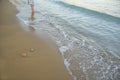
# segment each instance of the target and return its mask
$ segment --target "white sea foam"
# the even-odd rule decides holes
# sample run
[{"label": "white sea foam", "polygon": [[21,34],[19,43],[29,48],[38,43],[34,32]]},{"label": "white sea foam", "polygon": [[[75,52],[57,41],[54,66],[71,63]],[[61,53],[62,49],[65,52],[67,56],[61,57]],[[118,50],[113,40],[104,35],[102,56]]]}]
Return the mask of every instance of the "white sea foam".
[{"label": "white sea foam", "polygon": [[70,75],[72,75],[72,73],[69,67],[70,67],[70,64],[67,59],[64,59],[64,63]]},{"label": "white sea foam", "polygon": [[19,0],[9,0],[13,5],[18,6],[23,6],[24,4]]},{"label": "white sea foam", "polygon": [[17,6],[17,5],[14,0],[9,0],[13,5]]},{"label": "white sea foam", "polygon": [[64,56],[64,53],[68,50],[70,49],[66,46],[63,46],[59,48],[59,49],[63,56]]}]

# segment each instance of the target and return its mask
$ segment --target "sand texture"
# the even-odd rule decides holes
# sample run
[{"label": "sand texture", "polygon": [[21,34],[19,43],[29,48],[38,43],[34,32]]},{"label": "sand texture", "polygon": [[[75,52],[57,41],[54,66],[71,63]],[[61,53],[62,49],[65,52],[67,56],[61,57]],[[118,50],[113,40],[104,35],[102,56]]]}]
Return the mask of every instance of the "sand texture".
[{"label": "sand texture", "polygon": [[18,12],[12,4],[7,0],[0,0],[0,80],[71,80],[71,77],[69,76],[67,71],[64,65],[62,57],[59,52],[56,48],[51,48],[44,40],[44,39],[37,38],[33,33],[27,32],[22,29],[18,19],[16,17],[16,13]]}]

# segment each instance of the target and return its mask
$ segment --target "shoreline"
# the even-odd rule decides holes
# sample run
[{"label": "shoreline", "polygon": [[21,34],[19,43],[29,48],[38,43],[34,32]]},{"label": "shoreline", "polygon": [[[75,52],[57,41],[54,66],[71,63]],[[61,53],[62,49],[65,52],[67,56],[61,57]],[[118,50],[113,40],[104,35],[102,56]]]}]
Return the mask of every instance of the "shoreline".
[{"label": "shoreline", "polygon": [[[51,46],[43,39],[36,36],[30,31],[28,32],[23,30],[19,21],[15,15],[16,15],[18,11],[15,8],[8,0],[0,0],[0,12],[1,10],[0,17],[1,17],[0,20],[0,80],[35,80],[33,79],[38,80],[72,80],[71,76],[68,73],[66,68],[65,67],[64,62],[60,53],[57,48],[52,48],[56,46],[49,47]],[[52,43],[50,42],[49,42],[50,44]]]}]

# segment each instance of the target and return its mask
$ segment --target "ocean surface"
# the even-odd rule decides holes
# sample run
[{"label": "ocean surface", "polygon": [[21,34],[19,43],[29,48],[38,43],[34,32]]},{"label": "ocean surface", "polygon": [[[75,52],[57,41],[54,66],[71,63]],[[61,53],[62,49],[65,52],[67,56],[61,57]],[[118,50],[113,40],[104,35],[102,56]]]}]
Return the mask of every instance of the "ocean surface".
[{"label": "ocean surface", "polygon": [[10,0],[16,7],[19,11],[19,12],[16,16],[20,21],[25,23],[28,27],[24,27],[27,28],[32,27],[39,32],[43,31],[49,34],[53,39],[59,47],[59,49],[63,57],[65,66],[68,71],[68,72],[73,78],[73,80],[120,80],[120,0],[35,0],[35,13],[34,17],[31,18],[31,12],[30,7],[27,2],[27,0]]}]

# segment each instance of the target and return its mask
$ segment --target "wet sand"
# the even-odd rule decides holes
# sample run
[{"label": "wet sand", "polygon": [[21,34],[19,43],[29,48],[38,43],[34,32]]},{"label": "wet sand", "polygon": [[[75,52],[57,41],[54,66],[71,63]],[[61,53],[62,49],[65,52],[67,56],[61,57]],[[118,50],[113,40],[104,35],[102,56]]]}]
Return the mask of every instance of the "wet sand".
[{"label": "wet sand", "polygon": [[71,80],[71,77],[69,76],[67,71],[64,65],[62,57],[59,52],[58,49],[51,47],[48,43],[44,41],[44,39],[37,38],[33,33],[24,31],[21,26],[24,26],[20,24],[18,19],[15,16],[18,11],[16,10],[12,4],[7,1],[9,0],[0,0],[0,80]]}]

